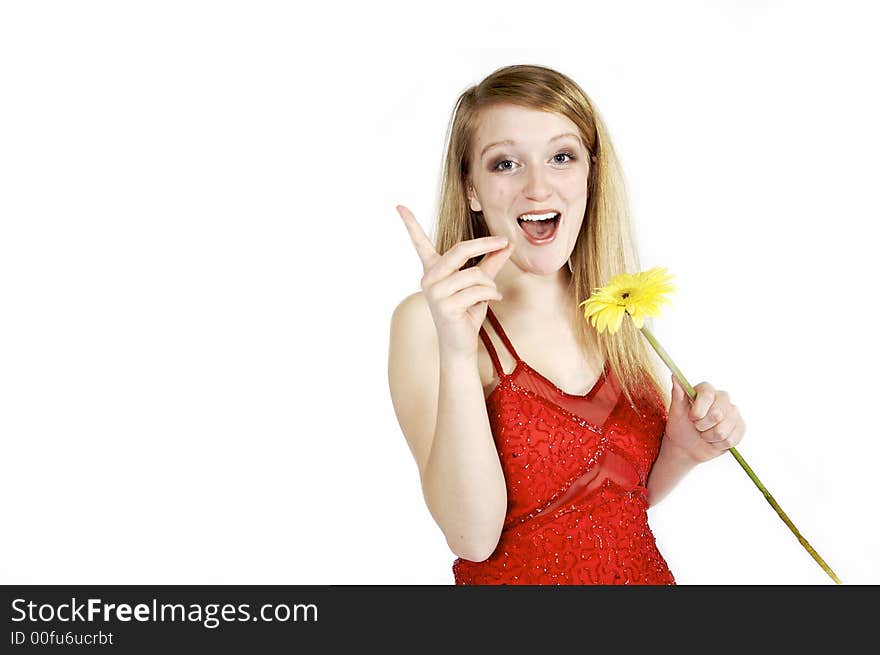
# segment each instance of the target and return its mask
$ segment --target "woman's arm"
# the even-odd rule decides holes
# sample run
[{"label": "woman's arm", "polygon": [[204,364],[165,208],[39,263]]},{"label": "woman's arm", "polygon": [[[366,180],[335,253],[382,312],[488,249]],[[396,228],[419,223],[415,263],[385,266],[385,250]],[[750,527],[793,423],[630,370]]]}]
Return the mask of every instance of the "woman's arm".
[{"label": "woman's arm", "polygon": [[702,382],[694,386],[695,397],[692,402],[676,377],[672,375],[672,393],[660,452],[648,478],[649,506],[656,505],[694,466],[717,457],[737,444],[742,440],[746,427],[737,407],[731,403],[729,394],[725,391],[715,389],[709,382]]},{"label": "woman's arm", "polygon": [[472,356],[458,357],[440,351],[436,329],[427,303],[421,292],[412,295],[400,303],[392,316],[388,374],[393,405],[400,425],[418,465],[424,498],[431,514],[443,532],[452,551],[462,558],[474,561],[486,560],[496,548],[506,514],[507,496],[503,472],[491,432],[475,351]]},{"label": "woman's arm", "polygon": [[649,475],[647,484],[648,492],[648,503],[651,508],[661,501],[698,463],[684,451],[664,437],[658,456],[654,463]]}]

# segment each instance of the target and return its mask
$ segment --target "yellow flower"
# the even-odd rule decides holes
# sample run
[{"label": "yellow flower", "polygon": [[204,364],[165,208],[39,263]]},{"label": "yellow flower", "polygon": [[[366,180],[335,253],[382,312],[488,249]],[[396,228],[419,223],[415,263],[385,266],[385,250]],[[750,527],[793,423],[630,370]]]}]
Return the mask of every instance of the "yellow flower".
[{"label": "yellow flower", "polygon": [[660,306],[664,303],[672,304],[665,295],[675,289],[669,282],[671,278],[665,268],[655,267],[649,270],[635,274],[620,274],[614,277],[603,287],[594,290],[590,297],[577,306],[584,305],[584,318],[590,320],[591,324],[601,333],[607,327],[612,335],[619,329],[625,313],[629,313],[639,330],[643,327],[645,317],[659,317]]}]

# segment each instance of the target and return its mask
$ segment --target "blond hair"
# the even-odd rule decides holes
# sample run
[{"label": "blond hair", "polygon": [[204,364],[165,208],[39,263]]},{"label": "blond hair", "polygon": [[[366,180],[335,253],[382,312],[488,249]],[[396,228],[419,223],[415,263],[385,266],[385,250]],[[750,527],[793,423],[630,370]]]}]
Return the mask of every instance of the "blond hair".
[{"label": "blond hair", "polygon": [[[607,130],[592,101],[574,81],[553,69],[535,65],[513,65],[496,70],[479,83],[466,89],[459,97],[447,132],[434,243],[437,251],[442,254],[459,242],[490,235],[481,213],[472,211],[468,203],[466,190],[470,184],[470,159],[481,110],[502,103],[561,114],[578,126],[581,139],[591,157],[585,216],[570,259],[572,306],[589,297],[591,291],[607,283],[612,276],[626,272],[633,273],[640,270],[638,251],[631,223],[624,178]],[[592,343],[597,343],[602,357],[610,366],[631,406],[639,413],[644,403],[656,405],[658,398],[669,407],[670,389],[658,381],[667,379],[657,373],[662,365],[631,320],[624,320],[616,335],[605,331],[600,336],[577,309],[573,314],[576,334],[584,352],[588,354]],[[480,257],[467,261],[464,268],[476,265]]]}]

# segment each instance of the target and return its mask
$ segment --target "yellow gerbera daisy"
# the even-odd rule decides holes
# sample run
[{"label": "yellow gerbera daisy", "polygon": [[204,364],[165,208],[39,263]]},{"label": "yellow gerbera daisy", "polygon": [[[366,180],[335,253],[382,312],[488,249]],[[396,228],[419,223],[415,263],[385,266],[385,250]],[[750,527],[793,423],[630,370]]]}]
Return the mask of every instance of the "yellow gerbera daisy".
[{"label": "yellow gerbera daisy", "polygon": [[659,316],[660,306],[664,303],[672,304],[665,294],[676,290],[669,282],[672,278],[663,267],[655,267],[649,270],[634,274],[620,274],[614,277],[603,287],[594,290],[590,297],[577,306],[584,306],[584,316],[601,333],[608,327],[611,334],[616,333],[620,327],[625,313],[630,314],[636,326],[641,330],[645,318]]}]

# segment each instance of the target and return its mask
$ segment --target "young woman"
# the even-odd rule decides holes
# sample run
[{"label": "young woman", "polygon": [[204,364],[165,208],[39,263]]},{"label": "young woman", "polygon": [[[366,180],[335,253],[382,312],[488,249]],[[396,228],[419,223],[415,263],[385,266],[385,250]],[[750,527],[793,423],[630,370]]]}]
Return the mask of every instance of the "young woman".
[{"label": "young woman", "polygon": [[420,291],[407,297],[395,309],[391,321],[388,381],[397,418],[418,466],[425,502],[457,557],[452,569],[456,584],[676,584],[647,523],[647,509],[658,502],[696,465],[718,456],[741,441],[746,426],[728,393],[700,382],[693,404],[672,376],[672,392],[659,384],[658,364],[629,320],[614,334],[596,332],[576,305],[618,273],[639,271],[620,171],[608,134],[591,100],[571,78],[546,67],[518,65],[499,69],[458,97],[447,144],[437,234],[433,244],[408,208],[397,206],[424,269]]}]

